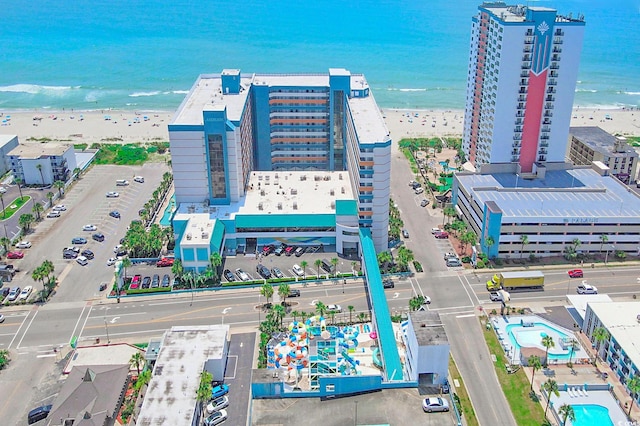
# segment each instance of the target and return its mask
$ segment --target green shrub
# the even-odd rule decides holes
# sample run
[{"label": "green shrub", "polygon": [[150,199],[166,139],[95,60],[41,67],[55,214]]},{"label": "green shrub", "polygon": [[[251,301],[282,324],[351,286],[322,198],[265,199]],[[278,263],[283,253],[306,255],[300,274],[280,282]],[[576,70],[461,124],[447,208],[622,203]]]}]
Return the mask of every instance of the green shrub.
[{"label": "green shrub", "polygon": [[485,268],[485,263],[480,259],[478,259],[476,263],[476,267],[477,269],[481,269]]},{"label": "green shrub", "polygon": [[128,295],[137,294],[152,293],[169,292],[171,291],[171,287],[160,287],[156,288],[140,289],[127,290],[126,293]]},{"label": "green shrub", "polygon": [[423,268],[420,262],[419,262],[415,260],[414,259],[413,264],[414,268],[416,271],[417,272],[423,272]]},{"label": "green shrub", "polygon": [[74,148],[75,150],[84,151],[88,146],[88,144],[86,143],[77,143],[79,144],[74,144]]}]

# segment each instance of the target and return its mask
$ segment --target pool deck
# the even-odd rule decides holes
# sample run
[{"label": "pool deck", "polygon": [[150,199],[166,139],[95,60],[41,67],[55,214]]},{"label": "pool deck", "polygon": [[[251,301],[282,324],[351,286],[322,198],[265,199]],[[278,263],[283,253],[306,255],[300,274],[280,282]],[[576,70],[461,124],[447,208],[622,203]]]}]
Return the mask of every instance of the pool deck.
[{"label": "pool deck", "polygon": [[[580,396],[572,392],[563,391],[565,384],[559,383],[560,392],[559,398],[552,394],[551,402],[556,412],[563,404],[574,405],[585,405],[590,404],[602,406],[608,409],[610,417],[614,425],[623,425],[627,420],[626,415],[608,390],[588,390],[586,396],[579,392]],[[569,384],[568,388],[580,388],[583,386],[573,386]]]}]

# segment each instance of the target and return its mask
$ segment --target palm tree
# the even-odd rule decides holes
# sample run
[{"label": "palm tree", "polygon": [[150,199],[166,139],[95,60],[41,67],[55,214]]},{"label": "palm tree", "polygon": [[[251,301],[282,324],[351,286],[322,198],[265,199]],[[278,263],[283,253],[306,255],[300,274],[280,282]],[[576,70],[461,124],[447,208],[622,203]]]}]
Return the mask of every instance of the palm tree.
[{"label": "palm tree", "polygon": [[385,251],[377,254],[377,259],[379,268],[382,269],[385,265],[390,264],[393,260],[393,259],[390,252],[389,251]]},{"label": "palm tree", "polygon": [[349,322],[351,325],[352,321],[352,315],[355,309],[356,308],[352,305],[348,305],[347,307],[349,312]]},{"label": "palm tree", "polygon": [[316,313],[320,316],[324,316],[327,311],[327,307],[326,306],[323,302],[319,301],[317,301],[315,307]]},{"label": "palm tree", "polygon": [[444,207],[443,213],[444,217],[443,218],[443,227],[445,223],[445,218],[447,221],[448,224],[449,222],[449,218],[454,217],[456,216],[456,212],[455,208],[451,207],[446,207],[445,209]]},{"label": "palm tree", "polygon": [[629,404],[629,408],[628,417],[632,416],[631,415],[631,410],[633,405],[633,401],[634,401],[638,393],[640,393],[640,377],[636,375],[631,378],[627,380],[626,385],[631,395],[632,399],[631,403]]},{"label": "palm tree", "polygon": [[59,192],[59,197],[62,198],[63,193],[62,191],[65,187],[65,182],[61,180],[58,180],[54,182],[53,185]]},{"label": "palm tree", "polygon": [[307,277],[306,276],[306,267],[308,266],[308,262],[306,260],[302,260],[304,261],[301,261],[300,265],[303,270],[303,276]]},{"label": "palm tree", "polygon": [[547,392],[548,397],[547,398],[547,402],[545,410],[545,416],[546,418],[547,411],[551,400],[552,394],[559,396],[559,392],[558,385],[556,381],[552,379],[548,379],[547,381],[543,383],[542,388],[543,390]]},{"label": "palm tree", "polygon": [[572,243],[574,247],[574,251],[577,252],[577,249],[580,244],[581,246],[581,242],[580,239],[576,238],[575,237],[572,241]]},{"label": "palm tree", "polygon": [[41,218],[40,213],[44,211],[44,208],[41,203],[37,202],[33,204],[32,211],[32,212],[36,214],[36,219],[38,222]]},{"label": "palm tree", "polygon": [[461,236],[460,240],[463,245],[463,250],[466,250],[466,246],[469,245],[475,245],[477,240],[475,233],[472,231],[467,231]]},{"label": "palm tree", "polygon": [[579,348],[578,340],[572,339],[568,342],[570,350],[570,355],[568,364],[571,365],[572,363],[572,358],[575,352],[575,350]]},{"label": "palm tree", "polygon": [[37,164],[36,167],[36,169],[40,172],[41,176],[42,183],[43,187],[45,185],[44,181],[44,177],[42,169],[43,168],[42,164]]},{"label": "palm tree", "polygon": [[26,214],[22,214],[19,218],[18,223],[22,228],[25,233],[29,231],[31,223],[33,223],[35,218],[31,214],[25,213]]},{"label": "palm tree", "polygon": [[314,261],[314,265],[316,268],[317,272],[317,276],[319,277],[321,273],[321,269],[320,269],[322,264],[322,260],[321,259],[317,259]]},{"label": "palm tree", "polygon": [[273,306],[272,307],[272,311],[276,317],[276,320],[279,324],[280,328],[282,328],[282,323],[283,319],[286,314],[286,310],[284,306],[278,304]]},{"label": "palm tree", "polygon": [[294,321],[297,321],[297,317],[301,316],[301,312],[297,311],[298,310],[294,310],[291,312],[291,316],[292,316]]},{"label": "palm tree", "polygon": [[212,384],[213,378],[212,374],[205,370],[200,374],[200,380],[199,385],[197,391],[196,400],[201,404],[207,403],[211,397],[211,395],[213,388]]},{"label": "palm tree", "polygon": [[423,305],[425,301],[424,296],[420,295],[416,296],[409,299],[409,307],[411,311],[415,311],[419,309]]},{"label": "palm tree", "polygon": [[334,278],[337,277],[337,271],[338,273],[337,266],[338,262],[339,264],[339,260],[337,257],[333,257],[330,261],[331,264],[333,268],[334,272]]},{"label": "palm tree", "polygon": [[81,169],[79,167],[75,167],[73,171],[72,174],[73,172],[74,179],[78,179],[80,177]]},{"label": "palm tree", "polygon": [[354,273],[355,276],[356,274],[356,267],[358,263],[357,261],[352,261],[351,264],[353,273]]},{"label": "palm tree", "polygon": [[528,365],[533,368],[532,369],[531,390],[533,390],[533,386],[535,373],[538,370],[542,367],[541,361],[539,357],[535,355],[531,355],[527,360]]},{"label": "palm tree", "polygon": [[5,252],[7,252],[9,251],[9,247],[11,244],[11,240],[7,237],[6,236],[0,238],[0,245],[4,247]]},{"label": "palm tree", "polygon": [[286,307],[286,299],[288,296],[290,291],[290,287],[289,284],[285,283],[281,283],[278,287],[278,295],[280,296],[282,305]]},{"label": "palm tree", "polygon": [[599,237],[601,244],[600,249],[600,253],[602,253],[603,247],[603,245],[609,241],[609,239],[607,235],[603,234],[602,233]]},{"label": "palm tree", "polygon": [[595,341],[596,341],[597,345],[597,354],[599,354],[600,350],[601,343],[610,339],[610,335],[607,329],[603,327],[598,327],[593,330],[592,336]]},{"label": "palm tree", "polygon": [[555,347],[555,343],[552,337],[548,335],[547,335],[543,337],[541,342],[544,347],[546,348],[545,357],[545,366],[548,366],[548,352],[550,348]]},{"label": "palm tree", "polygon": [[273,295],[274,294],[274,290],[272,285],[268,283],[264,283],[260,289],[260,294],[266,298],[266,303],[268,307],[270,305],[269,300]]},{"label": "palm tree", "polygon": [[126,256],[121,259],[122,264],[121,264],[123,271],[123,277],[125,280],[127,276],[126,273],[126,268],[130,267],[133,265],[131,260],[128,256]]},{"label": "palm tree", "polygon": [[216,278],[219,278],[219,267],[222,263],[222,258],[219,253],[215,252],[210,255],[209,261],[210,261],[211,268],[214,272]]},{"label": "palm tree", "polygon": [[4,198],[4,193],[0,192],[0,201],[2,205],[2,215],[4,220],[6,217],[6,215],[4,201],[3,196]]},{"label": "palm tree", "polygon": [[23,180],[19,178],[15,178],[14,181],[18,187],[21,200],[23,197],[23,195],[21,189],[21,185],[23,182]]},{"label": "palm tree", "polygon": [[178,280],[181,280],[183,273],[184,275],[184,270],[183,265],[181,259],[175,259],[173,264],[171,268],[171,271]]},{"label": "palm tree", "polygon": [[137,370],[137,374],[139,377],[140,373],[140,367],[144,362],[144,358],[140,352],[136,351],[131,357],[129,361],[130,365],[135,366]]},{"label": "palm tree", "polygon": [[367,314],[363,312],[359,312],[357,316],[359,321],[362,323],[364,323],[367,316]]},{"label": "palm tree", "polygon": [[[487,247],[487,252],[491,253],[491,248],[495,243],[495,241],[493,237],[491,236],[487,236],[485,239],[485,244]],[[489,257],[491,257],[490,255]]]},{"label": "palm tree", "polygon": [[54,195],[54,193],[50,191],[46,194],[46,196],[49,201],[49,206],[51,206],[53,205],[52,202]]},{"label": "palm tree", "polygon": [[529,240],[527,235],[521,235],[520,239],[521,245],[521,260],[522,260],[524,252],[524,246],[529,243]]},{"label": "palm tree", "polygon": [[559,415],[562,419],[562,426],[566,425],[567,420],[574,421],[575,421],[575,414],[574,410],[572,406],[568,404],[563,404],[563,405],[559,407],[558,413]]}]

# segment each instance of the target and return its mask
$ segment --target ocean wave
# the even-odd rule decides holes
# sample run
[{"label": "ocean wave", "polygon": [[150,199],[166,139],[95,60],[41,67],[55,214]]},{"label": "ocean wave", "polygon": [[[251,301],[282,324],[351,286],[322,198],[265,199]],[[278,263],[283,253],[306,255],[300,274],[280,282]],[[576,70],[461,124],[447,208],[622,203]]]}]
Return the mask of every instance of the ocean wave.
[{"label": "ocean wave", "polygon": [[159,91],[153,91],[149,92],[135,92],[131,94],[127,95],[130,97],[141,97],[156,96],[161,94],[161,92]]},{"label": "ocean wave", "polygon": [[598,91],[594,89],[585,89],[577,88],[576,87],[575,92],[582,92],[597,93]]},{"label": "ocean wave", "polygon": [[187,94],[190,92],[187,90],[175,90],[170,93],[177,94]]},{"label": "ocean wave", "polygon": [[635,96],[640,95],[640,92],[626,91],[619,91],[618,94],[630,95],[634,95]]},{"label": "ocean wave", "polygon": [[80,88],[80,86],[70,87],[72,86],[50,86],[30,84],[13,84],[15,85],[4,86],[0,86],[0,92],[24,93],[33,94],[62,94],[62,92]]}]

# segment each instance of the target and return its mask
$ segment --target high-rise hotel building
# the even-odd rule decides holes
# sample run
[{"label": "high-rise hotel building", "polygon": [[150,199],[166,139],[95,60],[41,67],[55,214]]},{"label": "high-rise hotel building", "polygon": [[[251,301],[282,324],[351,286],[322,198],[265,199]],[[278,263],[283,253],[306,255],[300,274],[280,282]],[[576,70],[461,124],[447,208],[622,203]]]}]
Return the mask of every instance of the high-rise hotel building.
[{"label": "high-rise hotel building", "polygon": [[536,164],[563,162],[565,158],[580,55],[582,46],[585,23],[582,17],[561,16],[553,9],[543,7],[509,6],[502,2],[484,2],[478,9],[478,13],[472,20],[470,59],[468,72],[463,147],[469,161],[479,170],[483,164],[509,163],[516,164],[516,171],[524,173],[536,172]]}]

